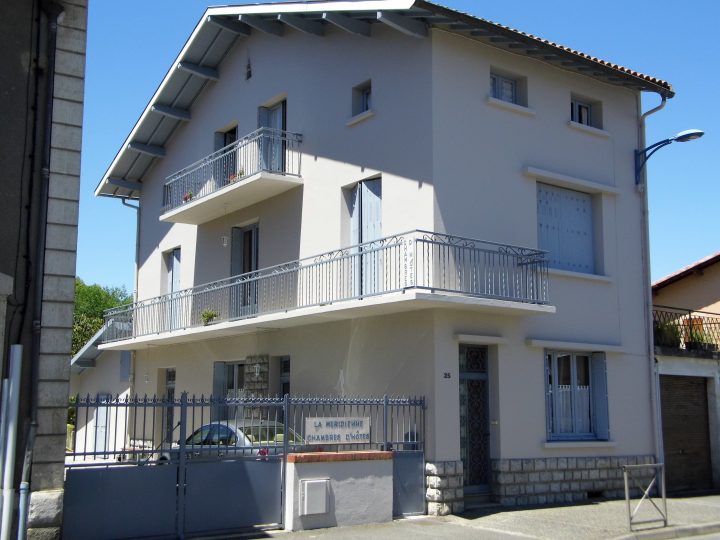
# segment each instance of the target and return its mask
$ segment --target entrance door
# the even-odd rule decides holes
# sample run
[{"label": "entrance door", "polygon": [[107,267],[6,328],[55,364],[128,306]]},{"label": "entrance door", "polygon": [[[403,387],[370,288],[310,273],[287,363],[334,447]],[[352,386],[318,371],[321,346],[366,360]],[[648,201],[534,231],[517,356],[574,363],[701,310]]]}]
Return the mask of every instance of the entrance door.
[{"label": "entrance door", "polygon": [[230,318],[237,318],[257,313],[257,293],[258,289],[256,276],[247,275],[258,270],[258,225],[254,224],[246,227],[234,227],[232,231],[231,276],[243,276],[231,286]]},{"label": "entrance door", "polygon": [[488,401],[488,348],[484,346],[461,345],[459,353],[460,371],[459,389],[460,393],[460,439],[461,457],[464,468],[464,486],[466,495],[470,494],[485,493],[489,492],[490,476]]},{"label": "entrance door", "polygon": [[173,368],[167,368],[165,371],[165,399],[167,403],[165,416],[164,429],[164,443],[171,445],[174,440],[175,420],[175,412],[174,408],[175,396],[175,392],[176,370]]},{"label": "entrance door", "polygon": [[261,170],[281,173],[285,171],[285,145],[283,133],[286,129],[286,101],[285,100],[272,107],[261,107],[259,110],[259,128],[270,128],[265,131],[261,140]]},{"label": "entrance door", "polygon": [[382,237],[382,191],[380,178],[361,182],[356,186],[352,197],[350,213],[351,223],[351,235],[354,243],[365,244],[359,248],[360,254],[355,269],[356,275],[354,295],[359,296],[382,292],[382,254],[374,244],[367,244]]}]

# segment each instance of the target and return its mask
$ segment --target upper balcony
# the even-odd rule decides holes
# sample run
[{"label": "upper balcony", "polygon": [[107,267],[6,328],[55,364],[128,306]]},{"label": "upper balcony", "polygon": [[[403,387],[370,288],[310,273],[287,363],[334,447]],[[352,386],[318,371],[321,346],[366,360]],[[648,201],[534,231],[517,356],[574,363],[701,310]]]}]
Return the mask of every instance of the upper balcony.
[{"label": "upper balcony", "polygon": [[653,306],[653,319],[654,341],[656,348],[660,348],[663,353],[671,355],[714,356],[720,349],[720,314],[662,306]]},{"label": "upper balcony", "polygon": [[547,262],[543,251],[422,231],[413,231],[236,276],[109,310],[105,313],[106,329],[103,348],[133,348],[141,344],[182,342],[232,335],[257,329],[277,328],[427,308],[451,308],[519,314],[553,312],[555,308],[549,305]]},{"label": "upper balcony", "polygon": [[164,187],[162,221],[198,225],[270,198],[302,184],[301,171],[301,153],[299,149],[302,139],[302,135],[269,128],[261,128],[252,133],[200,160],[168,177]]}]

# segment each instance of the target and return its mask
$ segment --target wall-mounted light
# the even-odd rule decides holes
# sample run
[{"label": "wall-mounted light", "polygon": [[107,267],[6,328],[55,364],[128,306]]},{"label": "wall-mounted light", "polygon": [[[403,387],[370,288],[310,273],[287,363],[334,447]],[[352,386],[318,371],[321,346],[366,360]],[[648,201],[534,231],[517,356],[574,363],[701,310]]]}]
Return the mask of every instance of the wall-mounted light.
[{"label": "wall-mounted light", "polygon": [[229,244],[229,236],[225,234],[224,234],[220,236],[221,247],[222,246],[223,248],[227,248]]}]

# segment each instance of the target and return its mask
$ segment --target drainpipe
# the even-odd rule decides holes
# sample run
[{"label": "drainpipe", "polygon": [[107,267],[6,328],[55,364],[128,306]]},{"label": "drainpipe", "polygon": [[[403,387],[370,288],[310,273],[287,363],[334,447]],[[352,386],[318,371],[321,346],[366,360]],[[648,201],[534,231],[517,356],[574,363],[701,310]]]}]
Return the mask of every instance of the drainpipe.
[{"label": "drainpipe", "polygon": [[[135,269],[134,282],[133,301],[137,303],[138,297],[138,289],[139,263],[140,222],[140,204],[136,205],[133,205],[127,202],[127,198],[122,198],[121,200],[123,205],[136,211],[136,236],[135,259]],[[136,361],[136,352],[134,349],[131,353],[131,362],[129,384],[129,396],[135,395],[135,383]]]},{"label": "drainpipe", "polygon": [[[664,450],[662,436],[662,420],[659,395],[659,376],[655,360],[653,328],[651,321],[653,320],[653,312],[650,270],[649,221],[649,211],[648,196],[646,187],[647,181],[647,166],[642,171],[641,180],[637,187],[641,200],[642,207],[640,228],[642,245],[641,252],[643,272],[644,289],[646,338],[648,361],[648,369],[652,415],[655,456],[656,463],[664,463]],[[665,107],[668,98],[661,94],[661,103],[656,107],[640,115],[638,125],[638,148],[643,150],[646,146],[645,133],[645,122],[647,118]],[[637,96],[637,111],[642,111],[640,92]]]},{"label": "drainpipe", "polygon": [[2,441],[6,448],[4,455],[5,460],[2,475],[2,514],[0,532],[0,539],[9,540],[13,522],[13,513],[15,500],[14,479],[16,448],[18,427],[19,404],[22,366],[23,345],[12,345],[10,349],[9,368],[9,391],[7,417],[7,439]]},{"label": "drainpipe", "polygon": [[19,516],[24,520],[18,522],[18,536],[21,540],[25,538],[27,513],[29,502],[30,475],[37,427],[38,397],[38,370],[40,350],[44,276],[45,266],[46,231],[48,202],[53,108],[55,64],[58,18],[64,9],[58,4],[52,3],[42,9],[46,13],[48,37],[46,48],[47,60],[44,119],[44,130],[42,146],[41,183],[40,189],[39,210],[37,216],[37,238],[35,259],[32,337],[30,355],[30,374],[31,380],[30,403],[30,425],[27,435],[20,487]]}]

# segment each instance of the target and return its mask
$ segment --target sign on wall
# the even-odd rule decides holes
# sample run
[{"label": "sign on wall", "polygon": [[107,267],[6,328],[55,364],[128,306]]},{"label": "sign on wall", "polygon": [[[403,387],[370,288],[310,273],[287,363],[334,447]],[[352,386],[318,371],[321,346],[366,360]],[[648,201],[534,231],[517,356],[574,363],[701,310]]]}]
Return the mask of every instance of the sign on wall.
[{"label": "sign on wall", "polygon": [[305,442],[309,444],[347,444],[370,443],[370,417],[313,417],[305,419]]}]

